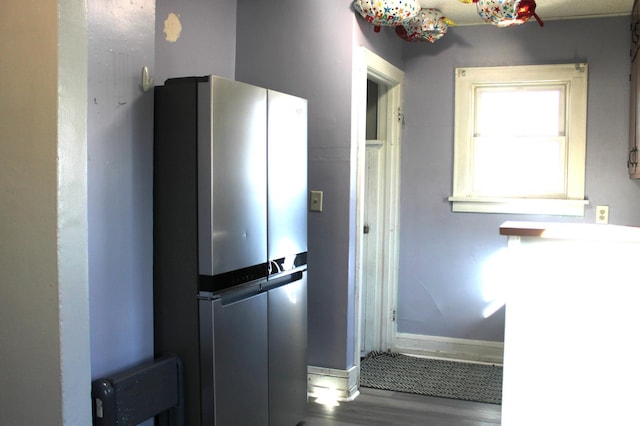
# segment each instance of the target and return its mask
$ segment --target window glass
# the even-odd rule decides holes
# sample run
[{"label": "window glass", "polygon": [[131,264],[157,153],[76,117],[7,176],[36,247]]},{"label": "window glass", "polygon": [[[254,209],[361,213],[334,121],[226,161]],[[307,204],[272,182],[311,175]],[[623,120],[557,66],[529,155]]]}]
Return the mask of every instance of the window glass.
[{"label": "window glass", "polygon": [[[474,140],[473,194],[478,196],[497,197],[522,197],[545,196],[561,197],[565,190],[565,180],[564,171],[565,167],[564,140],[559,138],[513,137],[497,137],[489,138],[481,137]],[[546,173],[538,173],[542,168]]]},{"label": "window glass", "polygon": [[476,136],[505,135],[542,136],[558,136],[564,134],[564,99],[562,87],[552,88],[546,87],[542,88],[519,86],[511,87],[492,88],[480,87],[475,89],[476,109]]}]

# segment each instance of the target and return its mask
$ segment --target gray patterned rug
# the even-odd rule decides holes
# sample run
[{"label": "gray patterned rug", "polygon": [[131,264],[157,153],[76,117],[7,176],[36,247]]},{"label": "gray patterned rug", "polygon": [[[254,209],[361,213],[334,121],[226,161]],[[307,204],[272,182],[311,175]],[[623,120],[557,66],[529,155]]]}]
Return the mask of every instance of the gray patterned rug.
[{"label": "gray patterned rug", "polygon": [[395,353],[385,352],[372,352],[361,362],[360,379],[360,385],[364,387],[464,400],[497,404],[501,404],[502,396],[502,366],[470,363],[413,357]]}]

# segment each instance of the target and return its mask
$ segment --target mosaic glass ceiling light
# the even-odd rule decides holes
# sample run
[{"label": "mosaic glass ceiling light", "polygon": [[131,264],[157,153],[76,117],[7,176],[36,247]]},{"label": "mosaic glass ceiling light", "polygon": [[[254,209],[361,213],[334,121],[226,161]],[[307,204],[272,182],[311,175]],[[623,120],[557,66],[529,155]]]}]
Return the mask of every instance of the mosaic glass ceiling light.
[{"label": "mosaic glass ceiling light", "polygon": [[374,25],[374,31],[379,32],[381,26],[400,26],[404,21],[417,15],[420,9],[420,7],[417,0],[354,0],[353,5],[355,10],[368,22]]},{"label": "mosaic glass ceiling light", "polygon": [[533,16],[541,27],[545,24],[543,22],[535,12],[536,6],[535,0],[473,0],[476,4],[478,13],[485,22],[501,27],[505,27],[522,24],[526,22]]},{"label": "mosaic glass ceiling light", "polygon": [[395,27],[396,34],[403,39],[407,41],[426,41],[433,43],[438,40],[446,34],[449,26],[454,24],[452,21],[444,17],[438,9],[423,8],[417,15],[412,18],[405,20],[403,24]]}]

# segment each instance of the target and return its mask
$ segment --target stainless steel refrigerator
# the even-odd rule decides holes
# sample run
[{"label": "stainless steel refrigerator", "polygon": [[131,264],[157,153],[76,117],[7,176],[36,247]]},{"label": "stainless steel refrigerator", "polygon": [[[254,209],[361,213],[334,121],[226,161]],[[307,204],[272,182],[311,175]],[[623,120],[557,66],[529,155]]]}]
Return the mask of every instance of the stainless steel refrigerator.
[{"label": "stainless steel refrigerator", "polygon": [[306,260],[307,256],[307,101],[297,97],[218,77],[209,76],[171,79],[155,89],[154,206],[154,332],[156,353],[176,353],[183,361],[187,425],[295,425],[303,419],[306,406],[307,346]]}]

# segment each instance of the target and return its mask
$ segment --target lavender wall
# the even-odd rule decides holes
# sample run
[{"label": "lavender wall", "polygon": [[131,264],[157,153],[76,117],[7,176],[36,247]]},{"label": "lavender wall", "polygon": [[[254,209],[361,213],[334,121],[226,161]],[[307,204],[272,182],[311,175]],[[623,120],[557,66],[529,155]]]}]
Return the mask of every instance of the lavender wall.
[{"label": "lavender wall", "polygon": [[89,48],[88,61],[87,173],[88,201],[89,281],[92,378],[97,378],[120,370],[153,356],[152,263],[152,158],[153,92],[143,93],[138,87],[142,67],[146,65],[153,69],[154,61],[154,40],[155,4],[153,0],[112,0],[88,3]]},{"label": "lavender wall", "polygon": [[394,27],[381,27],[379,32],[374,32],[374,26],[368,23],[355,12],[354,15],[357,16],[355,32],[356,41],[355,42],[357,46],[363,46],[397,67],[403,70],[403,48],[404,42],[396,35]]},{"label": "lavender wall", "polygon": [[[503,29],[487,26],[453,27],[446,36],[435,44],[405,43],[404,48],[405,92],[405,126],[403,132],[401,174],[401,219],[398,324],[399,332],[502,342],[504,330],[504,307],[485,319],[482,313],[494,299],[488,292],[496,257],[506,244],[506,239],[498,235],[499,225],[506,220],[566,221],[594,223],[596,204],[610,205],[610,224],[640,225],[640,182],[628,180],[626,173],[629,102],[629,17],[601,19],[550,21],[542,28],[532,23],[519,27]],[[453,213],[447,198],[452,191],[454,67],[566,63],[587,62],[589,66],[589,83],[586,196],[591,201],[584,218],[490,214]]]}]

